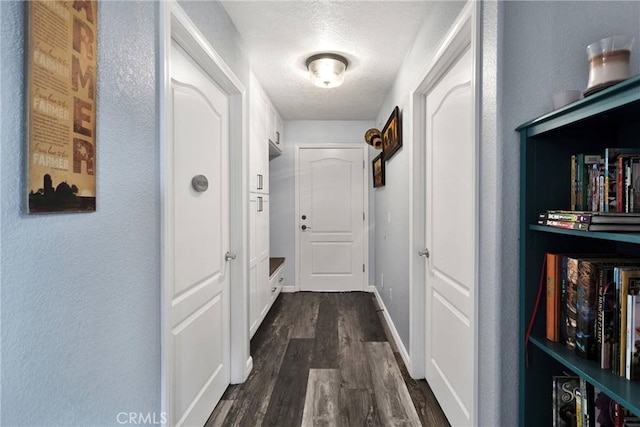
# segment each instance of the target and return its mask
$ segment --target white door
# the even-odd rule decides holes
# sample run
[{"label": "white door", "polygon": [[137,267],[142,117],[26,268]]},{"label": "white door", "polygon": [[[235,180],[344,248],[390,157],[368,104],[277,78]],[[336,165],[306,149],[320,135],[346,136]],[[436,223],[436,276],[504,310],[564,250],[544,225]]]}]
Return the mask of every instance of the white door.
[{"label": "white door", "polygon": [[[229,191],[228,168],[229,123],[228,98],[199,67],[174,42],[171,52],[171,81],[173,138],[171,142],[173,159],[172,217],[169,234],[174,249],[172,260],[170,319],[171,325],[171,342],[168,346],[172,365],[171,416],[170,425],[203,425],[230,382],[230,347],[229,262],[225,261],[225,253],[229,248]],[[207,178],[208,188],[196,191],[191,179],[200,175]]]},{"label": "white door", "polygon": [[365,230],[364,205],[364,159],[363,148],[300,148],[298,152],[298,217],[296,221],[298,227],[299,267],[299,284],[302,291],[364,291],[364,234]]},{"label": "white door", "polygon": [[474,295],[476,291],[476,165],[476,146],[474,138],[474,101],[472,81],[472,51],[467,49],[426,96],[426,240],[429,253],[426,266],[426,378],[451,424],[457,426],[474,425],[474,358],[477,353],[474,344]]}]

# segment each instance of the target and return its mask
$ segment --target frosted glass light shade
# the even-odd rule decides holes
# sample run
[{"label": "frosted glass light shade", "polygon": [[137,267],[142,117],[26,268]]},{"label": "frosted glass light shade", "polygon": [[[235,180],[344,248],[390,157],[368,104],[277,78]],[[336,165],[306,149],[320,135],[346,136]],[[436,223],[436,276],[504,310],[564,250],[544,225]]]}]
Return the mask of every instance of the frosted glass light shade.
[{"label": "frosted glass light shade", "polygon": [[344,80],[344,75],[348,64],[346,59],[339,55],[326,53],[322,54],[314,55],[307,59],[306,64],[310,74],[311,82],[315,85],[322,88],[331,88],[340,86]]}]

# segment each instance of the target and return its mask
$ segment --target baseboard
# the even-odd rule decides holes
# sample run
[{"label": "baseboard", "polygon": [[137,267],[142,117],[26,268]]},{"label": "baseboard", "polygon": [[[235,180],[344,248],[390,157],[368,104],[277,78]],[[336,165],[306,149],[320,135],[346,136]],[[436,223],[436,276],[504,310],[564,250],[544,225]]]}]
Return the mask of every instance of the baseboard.
[{"label": "baseboard", "polygon": [[366,292],[375,293],[376,291],[376,287],[372,285],[369,285],[367,290],[366,288],[365,291]]},{"label": "baseboard", "polygon": [[299,292],[299,288],[296,286],[282,286],[281,291],[283,293],[294,293]]},{"label": "baseboard", "polygon": [[408,371],[411,372],[410,358],[408,352],[399,336],[398,332],[394,324],[378,291],[377,287],[373,286],[370,286],[370,291],[373,292],[380,307],[382,309],[383,315],[391,333],[392,337]]}]

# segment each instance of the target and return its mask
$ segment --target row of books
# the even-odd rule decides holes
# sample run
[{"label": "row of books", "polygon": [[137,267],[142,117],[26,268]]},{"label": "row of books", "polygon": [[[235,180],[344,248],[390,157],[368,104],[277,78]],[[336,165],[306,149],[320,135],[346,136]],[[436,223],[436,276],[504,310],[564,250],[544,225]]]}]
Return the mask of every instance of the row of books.
[{"label": "row of books", "polygon": [[549,210],[538,214],[537,224],[568,229],[587,231],[614,232],[640,232],[640,212],[632,213],[605,212],[591,211],[556,210]]},{"label": "row of books", "polygon": [[608,212],[640,212],[640,148],[606,148],[604,153],[583,153],[571,155],[571,210],[578,210]]},{"label": "row of books", "polygon": [[640,427],[640,419],[629,412],[620,404],[578,376],[567,375],[553,376],[553,427]]},{"label": "row of books", "polygon": [[546,338],[552,341],[563,343],[580,357],[597,361],[602,369],[611,370],[614,374],[632,380],[640,380],[640,259],[624,257],[613,254],[570,254],[546,253],[546,283],[547,287],[546,308]]}]

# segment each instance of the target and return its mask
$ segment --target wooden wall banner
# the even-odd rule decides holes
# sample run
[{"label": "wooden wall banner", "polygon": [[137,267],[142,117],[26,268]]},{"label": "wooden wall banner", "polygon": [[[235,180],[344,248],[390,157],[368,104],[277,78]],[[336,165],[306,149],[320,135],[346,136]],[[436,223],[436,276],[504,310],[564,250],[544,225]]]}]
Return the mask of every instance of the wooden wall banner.
[{"label": "wooden wall banner", "polygon": [[25,1],[28,15],[27,103],[28,130],[27,135],[27,169],[28,213],[96,211],[96,94],[97,72],[97,0],[73,1],[45,0]]}]

